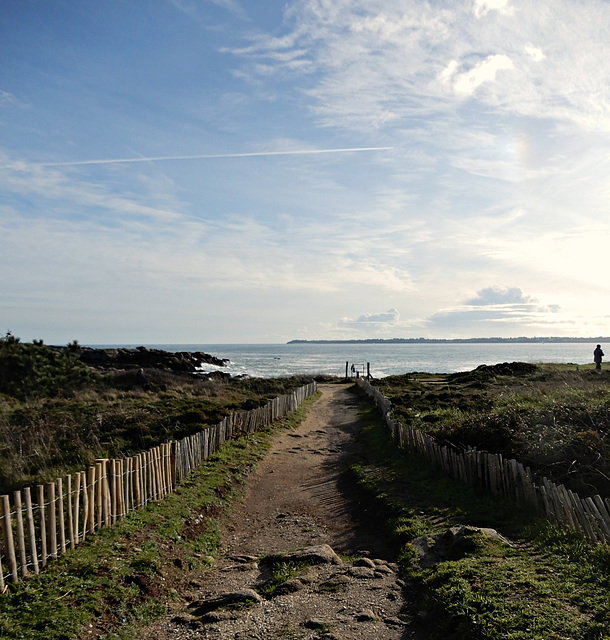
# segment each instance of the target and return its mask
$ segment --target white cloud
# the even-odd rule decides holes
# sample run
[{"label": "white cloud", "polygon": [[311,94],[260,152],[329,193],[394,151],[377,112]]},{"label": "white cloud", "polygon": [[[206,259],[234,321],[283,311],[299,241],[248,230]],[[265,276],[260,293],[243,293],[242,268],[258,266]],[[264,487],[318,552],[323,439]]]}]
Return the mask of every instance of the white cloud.
[{"label": "white cloud", "polygon": [[545,59],[546,57],[543,52],[539,47],[536,47],[528,43],[524,45],[524,50],[527,55],[531,57],[533,61],[539,62]]},{"label": "white cloud", "polygon": [[342,324],[353,325],[359,325],[364,324],[368,325],[387,324],[396,324],[400,318],[400,312],[396,309],[393,308],[384,313],[365,313],[361,315],[356,319],[343,318],[341,321]]},{"label": "white cloud", "polygon": [[475,297],[458,306],[442,310],[432,315],[425,323],[430,331],[453,332],[458,335],[467,328],[473,336],[495,337],[493,336],[538,335],[541,327],[554,327],[558,330],[565,322],[565,318],[559,315],[560,308],[558,304],[544,305],[531,296],[524,294],[519,287],[508,287],[490,286],[478,291]]},{"label": "white cloud", "polygon": [[13,104],[17,103],[17,100],[15,96],[11,93],[6,91],[0,90],[0,106]]},{"label": "white cloud", "polygon": [[465,305],[474,306],[483,306],[509,304],[527,304],[535,301],[529,296],[524,295],[521,289],[517,287],[507,287],[491,286],[478,291],[476,296],[470,300],[466,301]]},{"label": "white cloud", "polygon": [[[240,53],[255,64],[259,57],[266,59],[266,73],[284,73],[287,69],[278,54],[289,60],[288,49],[298,56],[306,73],[306,94],[312,101],[312,108],[322,124],[361,132],[399,125],[425,113],[441,136],[469,124],[463,120],[443,89],[449,79],[456,98],[473,96],[484,107],[500,108],[502,113],[539,118],[591,130],[610,131],[610,90],[605,79],[606,39],[603,26],[610,18],[610,5],[594,0],[586,5],[560,0],[553,6],[541,8],[540,3],[527,0],[519,4],[519,12],[505,0],[479,0],[473,4],[440,6],[416,2],[388,3],[380,0],[326,3],[305,0],[293,3],[287,14],[289,29],[285,35],[269,37],[259,34],[254,48],[243,48]],[[510,82],[501,84],[501,73],[511,71]],[[481,19],[494,13],[499,17],[481,24]]]},{"label": "white cloud", "polygon": [[511,15],[515,9],[509,6],[509,0],[475,0],[474,5],[474,13],[477,18],[481,18],[487,15],[491,11],[497,11],[501,13]]},{"label": "white cloud", "polygon": [[[513,62],[508,56],[501,54],[495,54],[488,57],[484,60],[476,64],[475,67],[464,73],[456,74],[453,83],[453,88],[456,94],[463,96],[471,96],[483,83],[495,81],[497,75],[500,71],[514,68]],[[447,79],[446,69],[444,73]]]},{"label": "white cloud", "polygon": [[336,325],[339,330],[346,330],[356,332],[361,332],[370,335],[382,334],[394,330],[401,325],[400,320],[400,312],[396,309],[391,307],[387,312],[377,313],[364,313],[355,319],[347,317],[341,318]]}]

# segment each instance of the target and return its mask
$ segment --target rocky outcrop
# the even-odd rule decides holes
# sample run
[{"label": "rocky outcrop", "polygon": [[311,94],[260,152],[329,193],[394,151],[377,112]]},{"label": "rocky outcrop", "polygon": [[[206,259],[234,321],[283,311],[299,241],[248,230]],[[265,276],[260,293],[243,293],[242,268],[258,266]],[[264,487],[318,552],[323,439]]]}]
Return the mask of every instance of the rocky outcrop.
[{"label": "rocky outcrop", "polygon": [[189,374],[200,373],[204,365],[212,365],[220,367],[228,366],[229,360],[220,358],[201,352],[170,352],[141,346],[133,349],[123,348],[115,348],[101,349],[84,347],[80,348],[80,358],[84,363],[97,369],[106,370],[155,369],[177,373],[185,373]]}]

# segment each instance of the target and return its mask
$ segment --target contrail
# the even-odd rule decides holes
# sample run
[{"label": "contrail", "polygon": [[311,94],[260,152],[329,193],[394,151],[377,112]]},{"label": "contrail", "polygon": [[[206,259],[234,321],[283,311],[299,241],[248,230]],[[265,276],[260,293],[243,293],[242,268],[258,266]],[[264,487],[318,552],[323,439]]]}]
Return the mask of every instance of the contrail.
[{"label": "contrail", "polygon": [[362,152],[390,150],[395,147],[359,147],[357,148],[321,149],[309,150],[277,151],[254,152],[223,154],[189,155],[177,156],[163,156],[147,157],[104,159],[75,161],[35,163],[37,166],[52,167],[128,163],[203,159],[244,158],[250,157],[269,156],[304,155],[341,153],[354,152]]}]

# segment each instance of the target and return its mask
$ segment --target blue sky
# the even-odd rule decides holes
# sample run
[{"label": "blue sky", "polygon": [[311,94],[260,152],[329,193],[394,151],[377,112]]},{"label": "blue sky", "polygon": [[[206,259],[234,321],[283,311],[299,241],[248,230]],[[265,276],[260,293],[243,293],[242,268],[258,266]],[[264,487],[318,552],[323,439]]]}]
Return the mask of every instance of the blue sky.
[{"label": "blue sky", "polygon": [[606,0],[471,0],[467,1],[355,0],[52,0],[2,0],[0,11],[0,331],[52,343],[173,343],[282,342],[292,339],[609,335],[610,283],[606,246],[610,223],[610,2]]}]

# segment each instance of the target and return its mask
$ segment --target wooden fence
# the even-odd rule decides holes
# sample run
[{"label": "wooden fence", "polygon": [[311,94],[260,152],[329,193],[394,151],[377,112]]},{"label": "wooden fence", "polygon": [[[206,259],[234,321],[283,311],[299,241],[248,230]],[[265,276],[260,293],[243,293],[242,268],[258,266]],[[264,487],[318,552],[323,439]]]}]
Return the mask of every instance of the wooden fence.
[{"label": "wooden fence", "polygon": [[102,527],[110,526],[126,517],[129,512],[140,508],[173,492],[178,483],[219,448],[224,441],[236,435],[254,432],[295,411],[304,400],[316,392],[318,386],[313,382],[291,393],[274,399],[258,409],[231,414],[218,423],[192,436],[158,446],[132,457],[121,459],[99,459],[85,471],[76,472],[35,488],[26,487],[13,493],[12,505],[9,494],[0,496],[0,521],[3,529],[0,538],[0,592],[5,590],[5,581],[17,582],[31,573],[37,574],[52,560],[72,549]]},{"label": "wooden fence", "polygon": [[593,542],[610,543],[610,499],[598,496],[580,498],[578,494],[545,478],[536,479],[530,469],[514,459],[504,459],[501,454],[493,454],[472,449],[461,450],[437,443],[433,437],[408,425],[404,425],[391,419],[391,403],[379,390],[362,378],[355,382],[373,399],[383,416],[397,446],[422,456],[439,467],[450,476],[471,486],[481,488],[496,496],[531,505],[544,517],[564,524],[576,530]]}]

